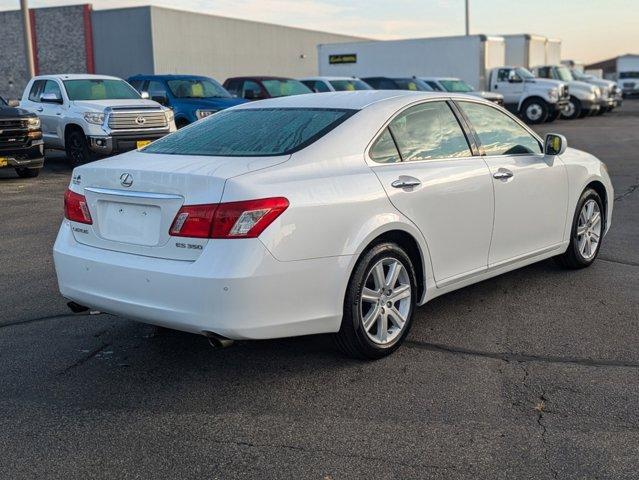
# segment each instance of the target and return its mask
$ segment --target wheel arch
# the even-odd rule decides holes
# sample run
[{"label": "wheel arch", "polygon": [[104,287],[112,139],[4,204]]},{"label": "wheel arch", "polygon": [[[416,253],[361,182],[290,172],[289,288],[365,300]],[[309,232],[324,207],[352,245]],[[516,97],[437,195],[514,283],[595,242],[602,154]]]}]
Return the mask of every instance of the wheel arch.
[{"label": "wheel arch", "polygon": [[588,189],[592,189],[596,191],[599,195],[602,200],[603,204],[602,215],[603,213],[603,231],[605,232],[607,228],[608,216],[608,204],[609,200],[608,196],[608,192],[605,186],[601,181],[597,180],[592,180],[582,189],[582,193]]},{"label": "wheel arch", "polygon": [[64,130],[64,135],[62,140],[63,142],[61,147],[66,148],[67,140],[68,137],[72,131],[77,131],[75,130],[82,132],[82,134],[85,134],[84,130],[81,125],[80,125],[76,123],[70,122],[65,125]]},{"label": "wheel arch", "polygon": [[361,248],[357,251],[350,269],[349,279],[352,276],[355,266],[364,253],[380,243],[387,242],[392,242],[398,244],[407,254],[413,263],[415,270],[418,290],[417,303],[421,304],[425,295],[428,285],[428,278],[432,278],[432,274],[430,256],[427,245],[423,237],[419,232],[412,229],[403,224],[391,224],[388,228],[372,232],[362,244]]},{"label": "wheel arch", "polygon": [[541,96],[539,95],[530,95],[530,96],[523,98],[520,102],[518,108],[519,114],[520,112],[521,115],[523,106],[528,102],[533,100],[537,100],[542,102],[547,106],[549,105],[548,101]]}]

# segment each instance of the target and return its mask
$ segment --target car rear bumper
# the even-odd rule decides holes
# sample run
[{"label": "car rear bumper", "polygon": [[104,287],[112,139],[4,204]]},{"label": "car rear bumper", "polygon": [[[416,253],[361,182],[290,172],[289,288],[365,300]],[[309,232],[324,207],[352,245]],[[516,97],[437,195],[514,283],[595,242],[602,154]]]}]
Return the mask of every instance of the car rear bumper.
[{"label": "car rear bumper", "polygon": [[44,161],[44,148],[42,140],[34,141],[30,146],[24,148],[0,149],[0,157],[3,161],[0,162],[0,168],[42,168]]},{"label": "car rear bumper", "polygon": [[74,239],[69,222],[64,220],[54,246],[54,260],[60,291],[64,297],[90,308],[139,321],[199,334],[211,332],[233,339],[258,339],[284,337],[338,331],[341,321],[344,293],[351,261],[350,256],[332,257],[282,263],[273,257],[259,239],[210,240],[197,261],[168,260],[106,250],[80,244]]}]

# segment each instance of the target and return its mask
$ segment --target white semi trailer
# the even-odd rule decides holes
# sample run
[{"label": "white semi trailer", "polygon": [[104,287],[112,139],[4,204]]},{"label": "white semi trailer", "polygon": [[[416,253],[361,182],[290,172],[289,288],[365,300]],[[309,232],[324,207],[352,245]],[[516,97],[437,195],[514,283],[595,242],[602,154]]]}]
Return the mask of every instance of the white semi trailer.
[{"label": "white semi trailer", "polygon": [[443,37],[401,40],[353,42],[333,44],[323,44],[318,46],[319,60],[319,72],[321,76],[392,77],[452,77],[461,78],[478,90],[488,90],[488,74],[491,69],[504,65],[505,46],[503,38],[483,35]]},{"label": "white semi trailer", "polygon": [[534,66],[546,64],[546,52],[547,38],[539,35],[523,34],[517,34],[515,35],[504,35],[505,45],[505,64],[511,66],[522,67],[527,69]]}]

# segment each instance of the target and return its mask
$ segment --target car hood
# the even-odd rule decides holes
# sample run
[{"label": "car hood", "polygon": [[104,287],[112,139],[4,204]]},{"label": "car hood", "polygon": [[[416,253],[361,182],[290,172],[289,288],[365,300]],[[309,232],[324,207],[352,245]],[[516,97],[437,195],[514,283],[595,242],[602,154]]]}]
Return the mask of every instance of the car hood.
[{"label": "car hood", "polygon": [[503,99],[503,95],[498,93],[485,91],[474,91],[472,92],[468,92],[469,95],[471,95],[483,98],[487,100],[499,100]]},{"label": "car hood", "polygon": [[28,111],[21,108],[17,108],[11,107],[0,106],[0,118],[6,118],[27,117],[31,117],[36,115]]},{"label": "car hood", "polygon": [[208,108],[220,110],[248,102],[244,99],[231,97],[229,98],[223,97],[225,98],[200,98],[196,99],[190,98],[182,98],[177,100],[180,104],[192,106],[194,108]]},{"label": "car hood", "polygon": [[567,82],[569,86],[569,91],[573,92],[575,91],[579,91],[590,92],[593,86],[592,84],[580,81],[570,81],[572,82]]},{"label": "car hood", "polygon": [[71,102],[74,106],[94,110],[99,110],[101,111],[108,107],[119,109],[122,108],[161,108],[160,104],[152,100],[144,99],[123,99],[121,100],[89,100],[75,101]]},{"label": "car hood", "polygon": [[560,80],[536,78],[533,80],[527,80],[526,83],[534,84],[541,87],[553,88],[557,88],[563,85],[567,85],[567,82],[559,81]]}]

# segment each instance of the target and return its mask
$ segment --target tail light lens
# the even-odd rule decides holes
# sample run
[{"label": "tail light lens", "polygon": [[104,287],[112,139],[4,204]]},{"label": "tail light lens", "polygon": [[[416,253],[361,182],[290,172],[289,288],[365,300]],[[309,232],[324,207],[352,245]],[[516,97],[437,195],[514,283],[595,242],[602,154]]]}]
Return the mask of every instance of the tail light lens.
[{"label": "tail light lens", "polygon": [[177,214],[169,231],[170,235],[174,236],[204,238],[254,238],[260,235],[289,205],[288,199],[281,197],[216,204],[183,206]]},{"label": "tail light lens", "polygon": [[68,189],[65,193],[64,198],[64,205],[65,217],[70,220],[75,222],[87,224],[92,224],[92,220],[85,197]]}]

